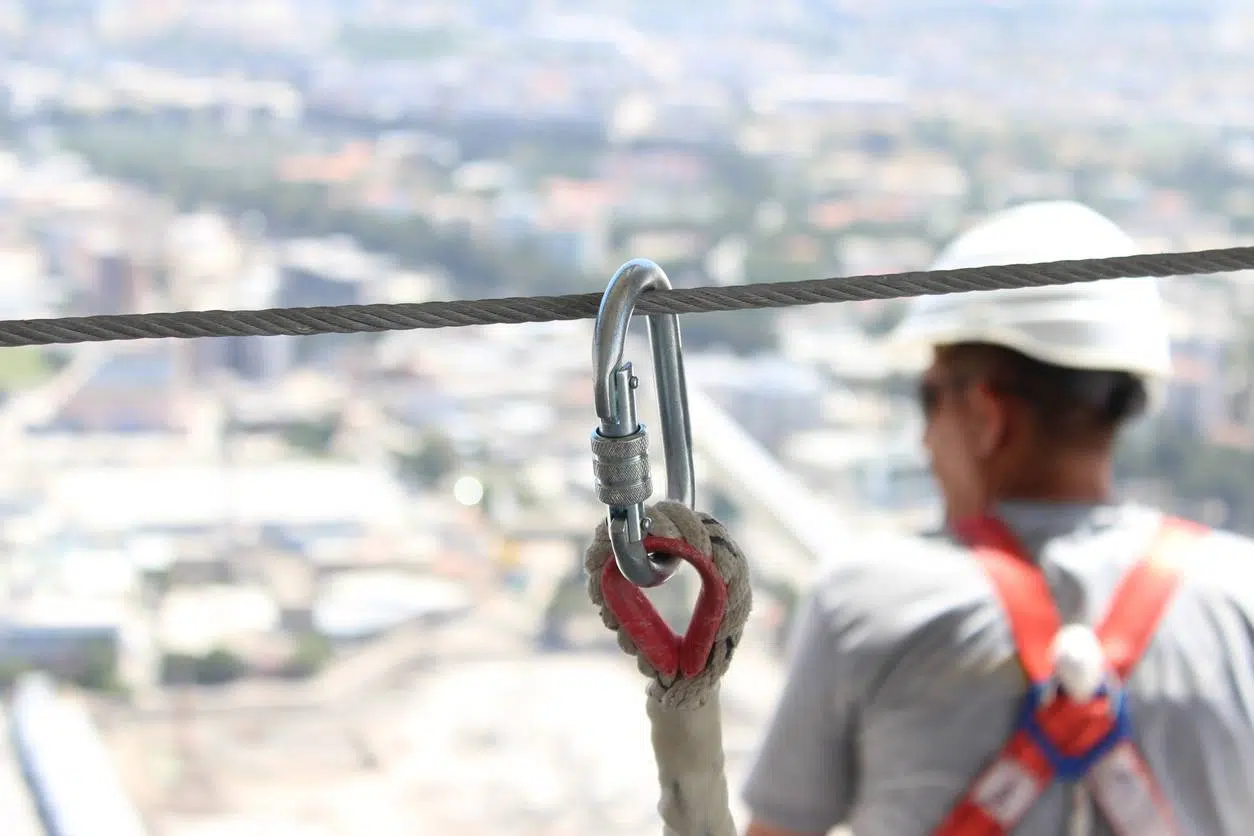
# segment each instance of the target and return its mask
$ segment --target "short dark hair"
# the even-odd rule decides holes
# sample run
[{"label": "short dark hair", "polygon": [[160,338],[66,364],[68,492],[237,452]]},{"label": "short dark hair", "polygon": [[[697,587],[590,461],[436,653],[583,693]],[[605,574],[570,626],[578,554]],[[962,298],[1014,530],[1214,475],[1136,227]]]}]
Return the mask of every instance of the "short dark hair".
[{"label": "short dark hair", "polygon": [[938,349],[938,357],[960,377],[980,377],[996,390],[1018,398],[1027,404],[1046,438],[1067,444],[1109,444],[1118,429],[1145,411],[1148,403],[1148,393],[1144,382],[1136,375],[1122,371],[1074,369],[1040,361],[1012,349],[990,343],[958,343]]}]

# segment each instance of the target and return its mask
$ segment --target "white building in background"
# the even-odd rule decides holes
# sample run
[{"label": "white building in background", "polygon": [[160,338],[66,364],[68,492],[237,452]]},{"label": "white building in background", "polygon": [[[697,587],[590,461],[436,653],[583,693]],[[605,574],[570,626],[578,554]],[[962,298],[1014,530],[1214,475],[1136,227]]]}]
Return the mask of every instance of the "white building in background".
[{"label": "white building in background", "polygon": [[0,319],[10,319],[52,316],[53,305],[59,293],[55,282],[49,277],[45,260],[35,246],[23,242],[0,245],[0,296]]},{"label": "white building in background", "polygon": [[334,574],[324,582],[314,602],[313,623],[320,634],[342,641],[364,640],[404,624],[425,619],[447,617],[469,609],[473,602],[470,592],[463,584],[442,578],[385,570],[357,570]]},{"label": "white building in background", "polygon": [[390,472],[382,468],[335,462],[290,461],[268,464],[206,465],[64,468],[50,476],[45,497],[63,524],[93,534],[175,531],[208,531],[227,525],[300,529],[348,529],[361,532],[402,530],[406,522],[406,498],[403,488]]},{"label": "white building in background", "polygon": [[192,588],[177,588],[166,594],[156,615],[156,639],[164,650],[192,654],[204,654],[216,648],[260,635],[272,634],[281,627],[280,608],[273,596],[258,586],[244,585],[209,585]]}]

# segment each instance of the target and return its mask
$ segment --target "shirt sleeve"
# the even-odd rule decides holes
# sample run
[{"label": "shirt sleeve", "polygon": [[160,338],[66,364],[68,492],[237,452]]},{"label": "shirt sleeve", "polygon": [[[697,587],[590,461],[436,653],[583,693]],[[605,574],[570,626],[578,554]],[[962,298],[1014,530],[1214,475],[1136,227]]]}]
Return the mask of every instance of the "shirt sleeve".
[{"label": "shirt sleeve", "polygon": [[842,656],[831,623],[814,593],[807,600],[795,627],[790,665],[784,689],[744,785],[742,797],[754,818],[765,824],[799,834],[825,834],[846,820],[852,800],[855,764],[851,726],[854,698],[848,691],[851,677],[841,675],[840,668],[849,662]]}]

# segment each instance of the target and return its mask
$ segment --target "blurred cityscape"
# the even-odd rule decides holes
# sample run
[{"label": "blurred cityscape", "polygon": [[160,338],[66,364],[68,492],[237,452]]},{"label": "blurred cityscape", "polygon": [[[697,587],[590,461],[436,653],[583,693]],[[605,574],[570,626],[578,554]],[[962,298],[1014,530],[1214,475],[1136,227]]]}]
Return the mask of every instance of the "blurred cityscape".
[{"label": "blurred cityscape", "polygon": [[[0,318],[393,302],[600,290],[621,261],[655,259],[680,287],[925,268],[949,239],[989,213],[1031,199],[1077,199],[1110,216],[1149,251],[1234,246],[1254,235],[1254,6],[1215,0],[959,0],[636,2],[531,0],[0,0]],[[11,692],[0,748],[0,810],[7,836],[69,832],[61,817],[83,815],[102,836],[399,833],[640,836],[660,832],[642,682],[585,597],[580,554],[603,511],[591,488],[591,325],[582,322],[379,334],[113,343],[0,351],[0,679]],[[757,608],[723,694],[730,775],[736,782],[777,694],[790,615],[816,564],[874,530],[923,530],[939,522],[908,374],[880,345],[901,301],[683,317],[701,506],[727,523],[755,565]],[[1166,280],[1177,368],[1160,412],[1137,427],[1119,461],[1126,494],[1217,525],[1254,533],[1254,288],[1243,274]],[[677,622],[695,593],[684,576],[652,594]],[[635,338],[645,421],[656,417],[645,343]]]}]

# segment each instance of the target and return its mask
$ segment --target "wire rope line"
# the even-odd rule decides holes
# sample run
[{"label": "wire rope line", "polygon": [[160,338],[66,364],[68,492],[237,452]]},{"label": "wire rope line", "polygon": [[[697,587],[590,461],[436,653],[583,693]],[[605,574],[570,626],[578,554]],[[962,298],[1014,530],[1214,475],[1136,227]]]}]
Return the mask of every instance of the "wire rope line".
[{"label": "wire rope line", "polygon": [[[134,340],[152,338],[184,339],[237,336],[300,336],[333,333],[358,333],[595,319],[603,294],[580,294],[411,303],[279,308],[260,310],[214,310],[9,320],[0,320],[0,347]],[[969,268],[851,276],[798,281],[652,291],[641,296],[636,309],[640,314],[693,313],[789,307],[829,303],[1080,283],[1110,279],[1214,274],[1254,269],[1254,247],[1231,248]]]}]

